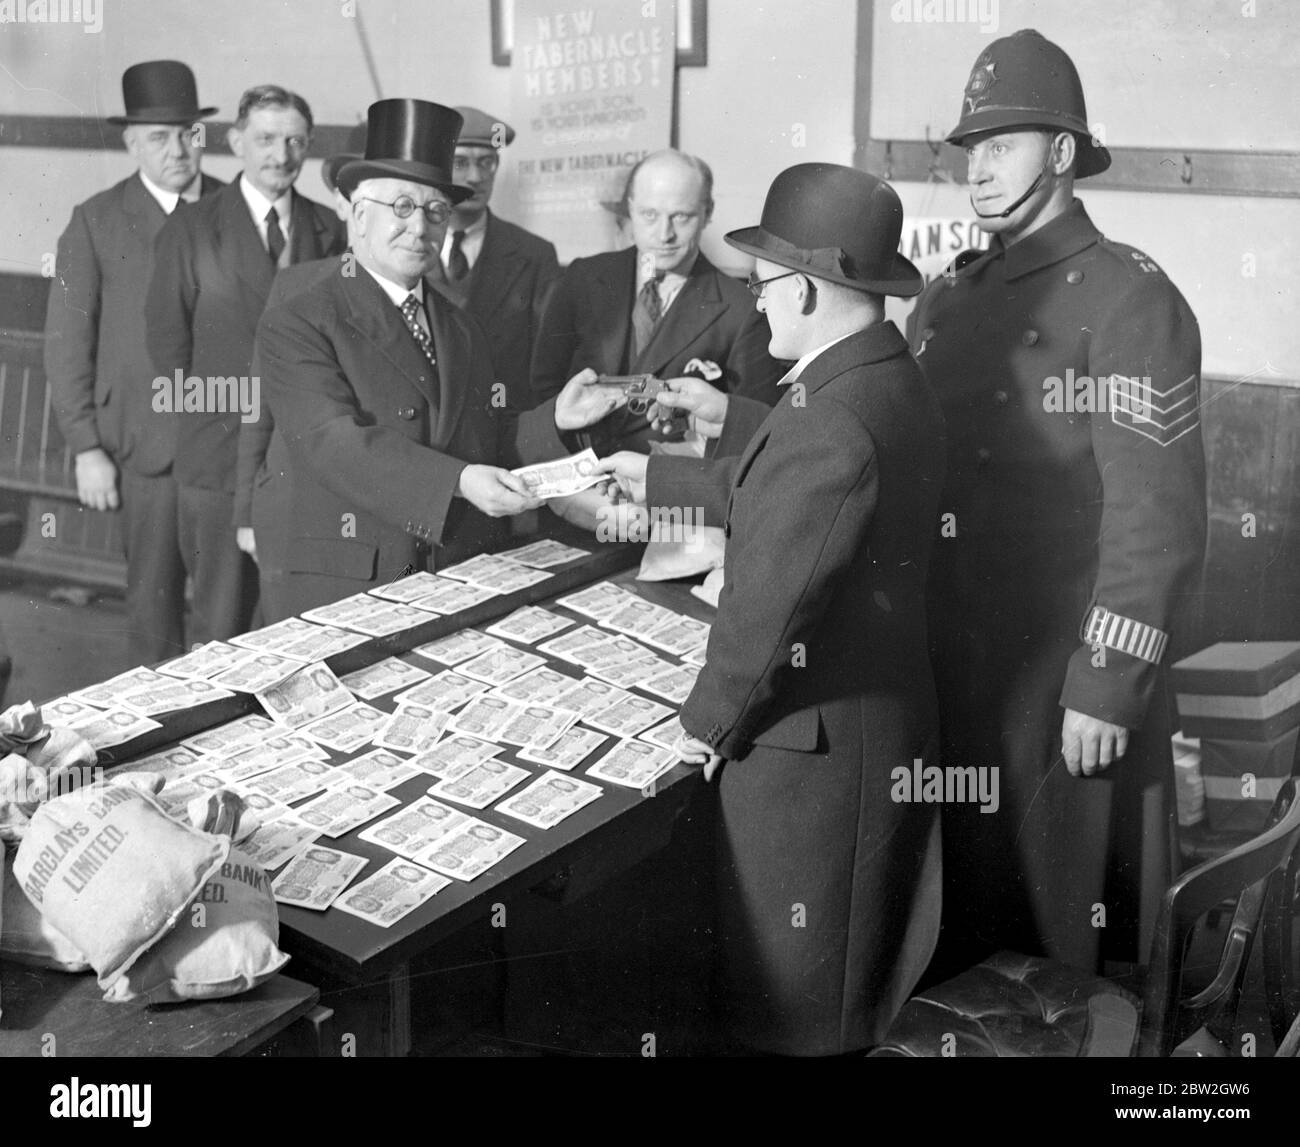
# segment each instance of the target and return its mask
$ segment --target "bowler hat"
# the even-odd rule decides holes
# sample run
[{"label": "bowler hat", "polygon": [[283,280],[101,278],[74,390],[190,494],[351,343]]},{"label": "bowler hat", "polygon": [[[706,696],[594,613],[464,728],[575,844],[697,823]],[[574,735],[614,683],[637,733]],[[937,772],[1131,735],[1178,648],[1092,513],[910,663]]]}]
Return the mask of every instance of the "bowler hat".
[{"label": "bowler hat", "polygon": [[356,124],[349,132],[345,145],[346,151],[326,158],[322,163],[321,177],[327,188],[332,192],[336,189],[339,169],[346,163],[363,158],[365,149],[367,128],[365,124]]},{"label": "bowler hat", "polygon": [[216,113],[216,107],[200,107],[194,75],[190,68],[182,62],[171,60],[139,62],[123,72],[122,85],[125,115],[108,117],[108,122],[115,124],[174,124],[187,125]]},{"label": "bowler hat", "polygon": [[1111,165],[1110,151],[1094,140],[1088,122],[1083,90],[1078,72],[1067,53],[1034,29],[1024,29],[990,43],[978,56],[965,89],[960,120],[946,140],[959,146],[965,138],[978,132],[1032,128],[1054,128],[1071,132],[1077,139],[1076,177],[1081,178],[1103,172]]},{"label": "bowler hat", "polygon": [[727,233],[724,238],[733,247],[766,260],[829,281],[868,292],[908,297],[918,294],[925,284],[919,270],[898,251],[904,213],[897,193],[885,181],[858,169],[827,163],[805,163],[786,169],[777,176],[768,191],[759,225]]},{"label": "bowler hat", "polygon": [[513,142],[516,134],[514,129],[503,121],[479,109],[468,106],[458,106],[454,109],[462,116],[464,122],[459,134],[458,144],[463,145],[501,148]]},{"label": "bowler hat", "polygon": [[337,188],[349,199],[359,182],[368,179],[397,178],[430,186],[444,192],[453,204],[473,196],[473,190],[453,182],[453,166],[456,138],[462,123],[461,115],[449,107],[418,99],[386,99],[371,104],[368,110],[365,155],[345,163],[336,172]]}]

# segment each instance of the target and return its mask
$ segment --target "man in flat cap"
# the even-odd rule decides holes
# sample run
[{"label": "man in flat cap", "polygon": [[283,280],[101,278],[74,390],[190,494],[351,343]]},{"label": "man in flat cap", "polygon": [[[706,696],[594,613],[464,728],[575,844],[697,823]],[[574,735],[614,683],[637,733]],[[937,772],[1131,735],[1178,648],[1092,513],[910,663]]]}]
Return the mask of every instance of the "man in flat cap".
[{"label": "man in flat cap", "polygon": [[533,405],[528,369],[546,299],[560,269],[554,244],[494,214],[489,207],[502,149],[515,139],[514,128],[476,108],[461,105],[455,109],[465,120],[456,146],[453,170],[456,182],[474,193],[454,206],[440,253],[447,293],[481,324],[488,337],[497,378],[509,388],[511,404],[522,409]]},{"label": "man in flat cap", "polygon": [[[646,156],[630,171],[618,209],[634,241],[627,249],[574,260],[563,272],[548,302],[533,357],[532,386],[539,401],[555,394],[576,371],[586,368],[613,375],[649,373],[665,380],[694,374],[721,392],[742,394],[772,406],[779,397],[775,384],[783,369],[766,350],[770,331],[741,284],[719,270],[700,252],[700,239],[713,211],[712,170],[701,159],[670,149]],[[651,425],[651,416],[621,411],[595,430],[598,447],[622,446],[648,452],[650,445],[683,437],[679,424]]]},{"label": "man in flat cap", "polygon": [[[278,269],[343,251],[345,230],[333,210],[302,196],[293,188],[309,149],[313,122],[310,108],[302,97],[277,85],[261,85],[244,92],[228,142],[243,165],[242,176],[200,210],[179,216],[158,234],[156,267],[149,284],[146,306],[148,347],[156,375],[170,378],[177,372],[202,379],[248,379],[247,396],[260,403],[262,387],[252,391],[250,366],[256,327]],[[248,629],[256,599],[256,568],[238,547],[233,523],[239,429],[247,410],[212,408],[178,412],[178,461],[176,469],[182,550],[193,582],[197,638],[224,639]]]},{"label": "man in flat cap", "polygon": [[200,172],[201,151],[193,125],[217,110],[199,105],[193,72],[179,61],[163,60],[135,64],[122,75],[125,115],[110,117],[110,123],[123,125],[123,141],[139,169],[126,179],[77,206],[60,240],[46,318],[45,365],[60,429],[74,457],[78,497],[84,506],[99,511],[121,510],[127,569],[128,648],[135,661],[148,664],[184,651],[185,570],[177,533],[176,489],[172,476],[177,430],[175,419],[152,408],[154,373],[145,348],[144,286],[152,273],[154,240],[170,214],[224,186]]},{"label": "man in flat cap", "polygon": [[1185,602],[1195,592],[1206,541],[1205,473],[1199,421],[1200,340],[1197,322],[1180,292],[1150,255],[1101,235],[1074,194],[1074,181],[1107,170],[1111,156],[1090,132],[1079,75],[1066,52],[1031,29],[990,43],[974,64],[951,141],[966,149],[972,210],[992,241],[987,251],[966,251],[924,293],[908,326],[918,360],[940,396],[949,430],[947,477],[931,579],[931,618],[946,764],[999,770],[1002,803],[994,816],[974,804],[945,806],[945,972],[1004,947],[1096,970],[1102,958],[1144,960],[1162,893],[1172,879],[1170,721],[1162,674]]},{"label": "man in flat cap", "polygon": [[412,568],[438,568],[506,541],[502,518],[540,505],[510,467],[568,454],[558,432],[575,430],[608,413],[614,400],[586,383],[596,377],[589,372],[572,379],[555,401],[523,414],[508,407],[508,390],[498,388],[482,327],[428,286],[425,277],[435,269],[452,206],[472,193],[453,181],[453,152],[462,117],[452,109],[421,100],[389,99],[369,108],[365,156],[341,166],[337,187],[350,200],[354,274],[329,274],[265,313],[256,338],[265,394],[276,424],[265,466],[286,483],[278,522],[271,524],[286,544],[284,609],[296,613],[393,579]]},{"label": "man in flat cap", "polygon": [[768,191],[760,225],[727,234],[725,241],[758,259],[750,287],[771,327],[770,354],[796,363],[781,381],[783,396],[738,456],[712,459],[621,452],[601,462],[633,500],[669,512],[697,507],[729,537],[725,577],[702,671],[679,716],[686,735],[678,750],[719,780],[718,931],[729,1037],[741,1049],[793,1055],[833,1055],[859,1051],[878,1041],[928,962],[938,930],[940,869],[937,809],[896,798],[895,775],[938,756],[936,704],[926,642],[924,586],[942,472],[942,422],[936,400],[897,329],[884,318],[884,295],[913,296],[923,287],[919,271],[897,252],[903,210],[894,189],[864,171],[813,162],[782,171]]}]

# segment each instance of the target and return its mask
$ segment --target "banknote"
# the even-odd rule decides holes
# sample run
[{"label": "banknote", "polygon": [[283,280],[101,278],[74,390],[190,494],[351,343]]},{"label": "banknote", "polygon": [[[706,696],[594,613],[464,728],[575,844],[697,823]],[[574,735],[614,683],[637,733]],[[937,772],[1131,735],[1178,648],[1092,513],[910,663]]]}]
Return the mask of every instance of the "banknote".
[{"label": "banknote", "polygon": [[294,809],[294,813],[304,822],[320,829],[324,836],[335,838],[353,830],[402,803],[395,798],[364,785],[349,783],[331,789]]},{"label": "banknote", "polygon": [[421,610],[409,604],[393,602],[380,603],[380,608],[359,616],[348,623],[349,627],[373,637],[386,636],[430,623],[431,619],[428,611]]},{"label": "banknote", "polygon": [[334,904],[338,910],[384,928],[390,927],[423,904],[440,890],[452,882],[446,877],[404,859],[394,859],[377,872],[349,888]]},{"label": "banknote", "polygon": [[128,742],[145,733],[162,727],[159,722],[131,710],[119,708],[99,712],[93,717],[84,718],[71,727],[96,749],[104,749]]},{"label": "banknote", "polygon": [[426,571],[419,571],[384,585],[375,587],[368,591],[372,595],[388,601],[410,603],[451,584],[445,579]]},{"label": "banknote", "polygon": [[127,771],[166,775],[170,774],[175,775],[208,759],[199,753],[182,745],[177,745],[132,760],[119,767],[123,771]]},{"label": "banknote", "polygon": [[369,639],[366,635],[330,625],[318,625],[312,627],[311,631],[302,633],[274,651],[284,657],[307,663],[322,661],[338,653],[364,643]]},{"label": "banknote", "polygon": [[248,857],[269,871],[279,867],[316,840],[320,834],[319,829],[302,822],[292,815],[286,815],[276,820],[262,824],[250,835],[239,842],[239,848]]},{"label": "banknote", "polygon": [[481,696],[473,699],[451,718],[449,729],[486,740],[492,740],[500,730],[524,707],[520,704],[491,696]]},{"label": "banknote", "polygon": [[457,632],[415,647],[412,651],[421,656],[448,666],[454,666],[475,656],[491,648],[499,647],[504,644],[500,639],[492,637],[473,629],[463,629]]},{"label": "banknote", "polygon": [[580,726],[576,726],[569,729],[548,747],[543,749],[523,748],[518,753],[519,759],[553,768],[568,771],[585,761],[592,753],[610,740],[609,736]]},{"label": "banknote", "polygon": [[585,664],[581,658],[598,648],[607,646],[616,639],[610,634],[585,624],[560,636],[541,643],[537,647],[540,652],[578,664]]},{"label": "banknote", "polygon": [[699,667],[703,667],[706,662],[706,655],[707,645],[701,645],[680,656],[684,663]]},{"label": "banknote", "polygon": [[603,581],[586,587],[569,595],[556,598],[555,604],[564,606],[582,615],[598,620],[615,612],[624,605],[634,594],[615,583]]},{"label": "banknote", "polygon": [[496,554],[480,553],[460,562],[438,569],[438,575],[444,578],[450,578],[465,582],[476,583],[479,578],[487,575],[520,568],[517,564]]},{"label": "banknote", "polygon": [[305,611],[301,614],[301,618],[320,624],[348,627],[353,620],[384,609],[386,603],[367,593],[361,592]]},{"label": "banknote", "polygon": [[573,626],[575,622],[540,607],[525,606],[486,627],[486,633],[498,637],[511,639],[526,644],[533,644]]},{"label": "banknote", "polygon": [[211,770],[231,782],[246,781],[261,774],[297,761],[319,759],[309,744],[297,738],[278,735],[240,746],[223,754],[211,766]]},{"label": "banknote", "polygon": [[372,741],[389,715],[363,702],[357,702],[301,726],[300,733],[329,748],[342,752],[351,752]]},{"label": "banknote", "polygon": [[408,858],[412,858],[427,849],[448,833],[472,820],[470,814],[454,809],[447,805],[423,796],[409,805],[370,825],[358,834],[359,839],[379,845]]},{"label": "banknote", "polygon": [[583,557],[590,556],[590,551],[578,548],[550,539],[542,539],[514,549],[500,552],[499,557],[528,566],[544,569],[567,564]]},{"label": "banknote", "polygon": [[233,697],[235,693],[202,679],[164,679],[164,683],[149,684],[136,687],[122,693],[119,698],[119,706],[132,710],[144,716],[150,716],[192,708],[220,699]]},{"label": "banknote", "polygon": [[232,637],[230,643],[247,649],[276,651],[305,634],[309,633],[318,628],[311,623],[294,617],[262,628]]},{"label": "banknote", "polygon": [[68,726],[82,720],[101,714],[104,709],[72,697],[61,697],[41,704],[40,710],[43,721],[50,726]]},{"label": "banknote", "polygon": [[279,903],[320,911],[326,910],[343,890],[368,863],[366,858],[312,843],[294,855],[287,866],[272,882],[273,895]]},{"label": "banknote", "polygon": [[493,758],[505,751],[504,746],[462,734],[450,734],[430,748],[411,759],[409,763],[427,773],[440,778],[449,778],[458,776],[486,760]]},{"label": "banknote", "polygon": [[445,670],[435,674],[428,679],[397,694],[393,701],[399,705],[411,703],[425,705],[446,712],[452,712],[473,697],[488,691],[489,687],[487,683],[464,677],[451,670]]},{"label": "banknote", "polygon": [[282,724],[297,728],[328,714],[353,704],[354,698],[328,667],[320,662],[301,667],[277,683],[255,694],[271,717]]},{"label": "banknote", "polygon": [[520,702],[539,704],[547,703],[569,690],[576,684],[576,679],[548,666],[542,666],[528,672],[512,681],[491,690],[492,695]]},{"label": "banknote", "polygon": [[119,696],[134,689],[146,686],[173,683],[175,679],[167,677],[144,667],[137,667],[100,683],[72,692],[67,696],[101,709],[116,708]]},{"label": "banknote", "polygon": [[676,751],[679,742],[685,733],[678,716],[674,715],[663,723],[638,734],[639,739],[644,740],[661,747]]},{"label": "banknote", "polygon": [[637,687],[669,701],[679,706],[686,701],[694,687],[699,671],[699,667],[679,664],[637,683]]},{"label": "banknote", "polygon": [[313,759],[301,759],[293,763],[283,765],[245,782],[247,790],[283,804],[291,804],[315,795],[330,787],[334,780],[334,768],[328,763]]},{"label": "banknote", "polygon": [[410,603],[418,609],[439,615],[450,616],[498,596],[497,590],[465,582],[455,582],[448,579],[442,579],[447,583],[431,593]]},{"label": "banknote", "polygon": [[248,656],[248,650],[222,641],[210,641],[186,654],[160,665],[158,672],[174,677],[209,679],[219,672],[230,667]]},{"label": "banknote", "polygon": [[589,488],[606,480],[606,476],[596,470],[598,460],[593,450],[588,449],[566,458],[524,467],[510,472],[520,478],[534,497],[544,499],[568,496]]},{"label": "banknote", "polygon": [[399,706],[376,732],[375,743],[385,748],[414,754],[422,752],[433,746],[446,730],[450,715],[429,706],[407,703]]},{"label": "banknote", "polygon": [[211,679],[214,684],[237,691],[255,693],[278,682],[301,665],[301,661],[270,652],[245,652],[245,659],[218,672]]},{"label": "banknote", "polygon": [[357,783],[380,792],[387,792],[415,776],[422,775],[422,770],[394,753],[383,748],[377,748],[336,766],[331,770],[334,784]]},{"label": "banknote", "polygon": [[418,861],[440,873],[464,881],[472,880],[499,862],[526,842],[524,838],[471,817],[469,822],[448,834],[416,857]]},{"label": "banknote", "polygon": [[259,740],[270,734],[284,732],[268,718],[259,714],[251,714],[214,727],[182,741],[181,745],[201,754],[220,754],[250,741]]},{"label": "banknote", "polygon": [[624,689],[642,687],[645,680],[657,677],[677,667],[653,655],[613,660],[587,666],[587,672]]},{"label": "banknote", "polygon": [[632,697],[630,693],[618,687],[590,677],[584,677],[551,702],[557,707],[579,712],[584,720],[588,716],[612,705],[615,701]]},{"label": "banknote", "polygon": [[600,624],[621,633],[642,637],[662,627],[676,617],[673,612],[644,599],[633,596],[616,611],[600,619]]},{"label": "banknote", "polygon": [[634,789],[643,789],[668,771],[677,763],[678,757],[673,750],[639,740],[625,740],[618,743],[598,761],[586,770],[585,775]]},{"label": "banknote", "polygon": [[457,665],[457,672],[465,676],[482,681],[494,686],[503,685],[526,672],[545,665],[546,658],[504,644],[498,647],[486,650],[473,658]]},{"label": "banknote", "polygon": [[582,721],[590,726],[619,737],[629,738],[650,727],[661,723],[673,714],[672,708],[638,696],[626,695],[614,700],[610,705],[595,712],[583,714]]},{"label": "banknote", "polygon": [[580,718],[578,713],[549,706],[524,705],[495,735],[498,740],[506,744],[531,749],[544,749],[549,747]]},{"label": "banknote", "polygon": [[679,656],[707,642],[711,628],[710,624],[684,615],[674,615],[658,627],[642,635],[642,640],[657,648]]},{"label": "banknote", "polygon": [[602,796],[603,792],[599,786],[549,770],[518,793],[513,794],[497,806],[497,811],[539,828],[548,829]]},{"label": "banknote", "polygon": [[446,799],[477,809],[483,809],[531,775],[525,770],[493,757],[452,778],[441,780],[427,790],[430,796]]},{"label": "banknote", "polygon": [[363,700],[369,701],[412,685],[431,676],[429,671],[396,657],[388,657],[357,671],[343,675],[340,679],[347,688]]},{"label": "banknote", "polygon": [[503,595],[516,592],[554,576],[547,571],[515,565],[493,572],[479,575],[473,583],[476,587],[492,590],[496,594]]}]

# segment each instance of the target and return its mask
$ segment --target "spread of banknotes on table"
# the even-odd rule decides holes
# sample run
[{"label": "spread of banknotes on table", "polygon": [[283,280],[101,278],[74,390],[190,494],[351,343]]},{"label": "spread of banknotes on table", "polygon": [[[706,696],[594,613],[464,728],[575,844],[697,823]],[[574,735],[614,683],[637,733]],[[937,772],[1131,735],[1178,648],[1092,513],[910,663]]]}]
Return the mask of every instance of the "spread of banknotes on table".
[{"label": "spread of banknotes on table", "polygon": [[[320,911],[332,908],[387,928],[455,881],[472,881],[541,832],[602,797],[606,785],[645,790],[677,764],[678,716],[704,660],[709,624],[660,606],[611,581],[600,581],[555,599],[553,607],[525,606],[479,629],[463,629],[338,678],[323,659],[377,636],[387,636],[547,579],[552,568],[587,556],[587,552],[546,538],[500,554],[480,555],[434,574],[422,572],[224,642],[211,642],[154,669],[138,668],[42,706],[47,722],[71,726],[98,748],[120,745],[159,725],[155,716],[238,693],[253,694],[263,710],[206,730],[163,750],[116,766],[112,773],[147,772],[163,777],[158,799],[172,814],[183,818],[191,802],[225,788],[244,799],[239,848],[269,871],[279,903]],[[395,853],[390,863],[363,875],[371,860],[332,846],[338,838],[359,828],[358,838]],[[390,791],[420,776],[430,782],[417,800],[402,802]],[[489,807],[512,828],[475,816]]]}]

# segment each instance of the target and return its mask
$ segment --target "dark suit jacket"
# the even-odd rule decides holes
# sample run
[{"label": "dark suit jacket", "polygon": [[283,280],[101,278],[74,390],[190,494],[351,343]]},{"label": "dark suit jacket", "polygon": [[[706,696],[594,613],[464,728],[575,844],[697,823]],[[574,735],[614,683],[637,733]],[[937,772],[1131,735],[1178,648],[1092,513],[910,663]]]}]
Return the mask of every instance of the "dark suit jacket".
[{"label": "dark suit jacket", "polygon": [[[152,410],[154,372],[145,349],[144,287],[152,270],[154,240],[168,218],[136,173],[74,208],[70,222],[60,238],[46,318],[45,369],[62,435],[73,454],[102,447],[118,464],[144,476],[163,474],[171,467],[175,448],[176,420]],[[204,174],[200,193],[207,197],[225,185]],[[190,208],[182,202],[177,213]]]},{"label": "dark suit jacket", "polygon": [[[636,247],[576,260],[563,272],[548,302],[532,361],[532,385],[538,400],[554,396],[573,375],[588,366],[604,374],[652,373],[661,378],[681,376],[692,357],[714,362],[724,374],[713,384],[726,392],[743,394],[771,406],[780,398],[775,385],[786,367],[767,354],[770,333],[765,317],[755,310],[753,298],[744,285],[718,271],[702,254],[698,256],[687,280],[639,357],[630,353],[631,318],[636,289]],[[620,410],[603,423],[607,438],[625,441],[631,435],[642,444],[650,438],[645,419]]]},{"label": "dark suit jacket", "polygon": [[[783,397],[739,456],[711,461],[652,455],[648,470],[648,505],[701,509],[706,524],[722,526],[728,538],[724,582],[703,669],[679,716],[684,728],[730,760],[721,775],[723,944],[737,1013],[748,1042],[767,1050],[798,1054],[844,1053],[877,1041],[928,961],[938,924],[935,807],[892,800],[892,771],[937,751],[936,701],[927,650],[924,587],[943,474],[942,420],[936,399],[895,326],[887,322],[848,337],[814,359],[800,376],[804,405]],[[791,932],[791,902],[805,904],[807,931]]]},{"label": "dark suit jacket", "polygon": [[524,409],[534,404],[530,383],[530,362],[546,301],[560,271],[554,244],[488,212],[482,248],[467,281],[444,284],[445,292],[477,319],[489,337],[491,356],[498,380],[506,385],[511,404]]},{"label": "dark suit jacket", "polygon": [[477,323],[433,291],[425,297],[438,366],[436,373],[418,349],[399,313],[372,276],[358,265],[355,276],[329,275],[265,313],[257,336],[264,390],[277,426],[265,467],[272,474],[283,473],[288,489],[279,529],[287,540],[287,596],[294,613],[395,578],[408,565],[423,565],[433,546],[435,568],[503,541],[508,527],[505,519],[490,519],[454,495],[463,468],[471,461],[511,467],[566,453],[554,427],[553,402],[522,415],[494,404],[494,375],[485,338]]},{"label": "dark suit jacket", "polygon": [[[178,212],[159,233],[146,306],[148,348],[155,375],[172,377],[177,369],[200,378],[249,376],[254,336],[276,272],[259,237],[237,180],[217,195],[186,212]],[[182,484],[234,493],[240,413],[208,411],[178,416],[176,479]],[[333,211],[294,193],[291,220],[292,262],[305,262],[341,252],[346,244],[344,227]]]}]

